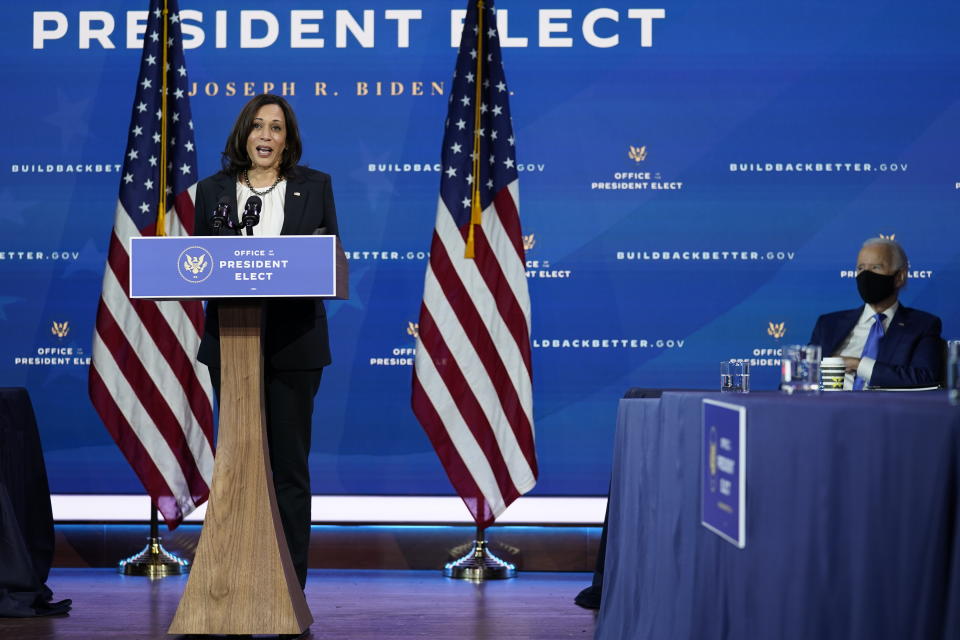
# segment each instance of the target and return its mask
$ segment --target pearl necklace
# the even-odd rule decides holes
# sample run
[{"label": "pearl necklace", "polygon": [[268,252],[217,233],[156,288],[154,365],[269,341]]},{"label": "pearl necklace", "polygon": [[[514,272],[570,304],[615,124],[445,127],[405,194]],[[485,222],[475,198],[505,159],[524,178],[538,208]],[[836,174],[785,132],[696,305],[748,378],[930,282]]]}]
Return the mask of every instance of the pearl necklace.
[{"label": "pearl necklace", "polygon": [[264,191],[260,192],[253,188],[249,180],[247,170],[243,170],[243,180],[247,188],[253,193],[258,196],[264,196],[271,192],[278,185],[282,178],[279,172],[274,183],[268,188]]}]

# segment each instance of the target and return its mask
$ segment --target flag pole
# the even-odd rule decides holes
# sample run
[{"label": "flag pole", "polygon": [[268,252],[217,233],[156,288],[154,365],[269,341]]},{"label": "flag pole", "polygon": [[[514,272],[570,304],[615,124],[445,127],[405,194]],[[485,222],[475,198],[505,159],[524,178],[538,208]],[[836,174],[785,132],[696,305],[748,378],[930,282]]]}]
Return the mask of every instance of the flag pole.
[{"label": "flag pole", "polygon": [[474,133],[472,161],[471,206],[471,217],[465,249],[465,258],[475,259],[475,249],[474,232],[475,226],[481,223],[482,215],[479,192],[480,168],[479,160],[481,143],[480,138],[481,110],[480,111],[483,59],[483,24],[484,0],[477,0],[478,20],[476,74],[475,80]]},{"label": "flag pole", "polygon": [[[147,544],[139,553],[119,561],[117,570],[125,575],[144,576],[154,579],[172,575],[180,575],[189,572],[189,562],[168,551],[162,546],[159,531],[158,509],[151,499],[150,522],[150,532]],[[155,236],[166,236],[167,137],[168,47],[169,32],[168,7],[167,0],[163,0],[162,19],[161,102],[160,160],[159,173],[159,204],[155,232]]]},{"label": "flag pole", "polygon": [[156,236],[166,236],[166,216],[167,208],[166,204],[167,184],[167,150],[168,142],[167,123],[168,65],[168,9],[167,0],[163,0],[162,19],[162,38],[161,49],[162,55],[161,66],[161,88],[160,92],[161,106],[160,154],[159,173],[159,202],[155,233]]},{"label": "flag pole", "polygon": [[516,574],[516,569],[514,565],[499,558],[488,549],[488,543],[485,538],[485,528],[477,523],[475,539],[469,551],[462,557],[445,565],[444,570],[444,576],[474,582],[482,582],[488,580],[515,578]]}]

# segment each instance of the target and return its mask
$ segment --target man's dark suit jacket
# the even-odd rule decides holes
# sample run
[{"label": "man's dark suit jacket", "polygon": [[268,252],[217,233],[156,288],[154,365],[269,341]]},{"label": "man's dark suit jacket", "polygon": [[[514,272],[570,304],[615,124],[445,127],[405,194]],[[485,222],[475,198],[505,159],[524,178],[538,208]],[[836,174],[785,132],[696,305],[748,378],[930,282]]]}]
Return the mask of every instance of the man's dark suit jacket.
[{"label": "man's dark suit jacket", "polygon": [[[942,382],[943,364],[943,342],[941,336],[942,320],[931,314],[901,305],[890,322],[880,343],[877,357],[869,385],[873,387],[900,388],[933,386]],[[830,313],[819,317],[809,343],[821,345],[823,357],[834,355],[855,326],[863,311],[862,306],[855,309]]]},{"label": "man's dark suit jacket", "polygon": [[[323,301],[314,299],[268,300],[265,305],[264,332],[264,360],[266,365],[279,370],[319,369],[331,363],[326,316]],[[324,234],[339,235],[330,175],[304,167],[297,167],[295,175],[287,176],[282,235],[310,235],[320,228]],[[194,235],[217,235],[210,223],[221,196],[229,198],[232,217],[238,212],[236,196],[236,177],[220,172],[198,183],[195,201],[196,214]],[[218,306],[216,301],[209,301],[207,307],[204,333],[198,353],[198,360],[211,367],[220,367]],[[219,235],[236,235],[236,230],[222,227]]]}]

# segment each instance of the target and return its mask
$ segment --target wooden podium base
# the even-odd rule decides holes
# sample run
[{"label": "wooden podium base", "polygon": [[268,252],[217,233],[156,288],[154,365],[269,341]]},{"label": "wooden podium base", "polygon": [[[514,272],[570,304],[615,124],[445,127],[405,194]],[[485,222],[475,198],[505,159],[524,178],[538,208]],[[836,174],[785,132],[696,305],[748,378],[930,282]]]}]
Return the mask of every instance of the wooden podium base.
[{"label": "wooden podium base", "polygon": [[219,429],[212,487],[196,555],[187,585],[168,634],[301,634],[313,620],[293,568],[277,508],[267,445],[263,393],[263,367],[261,337],[262,306],[258,303],[228,302],[219,306],[222,374]]}]

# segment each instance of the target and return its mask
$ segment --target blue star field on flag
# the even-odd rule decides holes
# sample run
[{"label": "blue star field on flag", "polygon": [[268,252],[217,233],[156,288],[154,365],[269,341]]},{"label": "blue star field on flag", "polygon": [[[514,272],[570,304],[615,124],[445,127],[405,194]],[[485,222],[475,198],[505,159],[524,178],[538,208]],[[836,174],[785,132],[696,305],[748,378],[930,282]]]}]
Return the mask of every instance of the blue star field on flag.
[{"label": "blue star field on flag", "polygon": [[[124,208],[142,233],[146,230],[153,234],[152,226],[156,223],[159,203],[160,176],[161,98],[163,56],[161,45],[163,36],[161,0],[152,0],[144,38],[144,46],[123,167],[119,198]],[[178,8],[175,0],[167,0],[170,19],[167,37],[168,49],[167,72],[168,84],[167,107],[167,208],[173,207],[173,196],[184,191],[197,182],[196,153],[192,119],[187,94],[189,85],[182,46]]]},{"label": "blue star field on flag", "polygon": [[495,194],[517,178],[514,146],[515,142],[508,101],[509,94],[503,69],[493,1],[484,7],[482,35],[478,23],[479,12],[476,3],[471,3],[466,16],[450,95],[442,153],[442,172],[440,194],[458,227],[464,227],[470,220],[473,173],[473,150],[474,146],[477,69],[478,56],[481,62],[479,191],[481,210],[488,209]]}]

